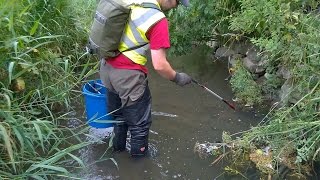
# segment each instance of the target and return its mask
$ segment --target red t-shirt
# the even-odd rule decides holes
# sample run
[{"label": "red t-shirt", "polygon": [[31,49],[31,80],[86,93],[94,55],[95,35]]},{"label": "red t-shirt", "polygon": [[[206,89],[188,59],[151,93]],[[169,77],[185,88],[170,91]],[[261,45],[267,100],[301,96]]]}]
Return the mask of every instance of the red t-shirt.
[{"label": "red t-shirt", "polygon": [[[164,18],[150,28],[147,33],[147,38],[149,39],[150,49],[155,50],[162,48],[169,48],[170,46],[169,34],[168,19]],[[123,69],[140,70],[144,72],[144,73],[148,73],[148,71],[146,67],[142,65],[138,64],[135,63],[125,56],[125,55],[121,54],[118,56],[113,58],[109,58],[107,62],[108,63],[115,68]]]}]

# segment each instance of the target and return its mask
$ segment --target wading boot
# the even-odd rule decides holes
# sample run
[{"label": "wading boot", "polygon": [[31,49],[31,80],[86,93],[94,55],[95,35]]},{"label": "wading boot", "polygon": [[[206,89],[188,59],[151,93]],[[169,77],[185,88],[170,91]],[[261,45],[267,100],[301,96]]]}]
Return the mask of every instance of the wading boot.
[{"label": "wading boot", "polygon": [[114,128],[114,132],[113,145],[113,150],[116,152],[120,152],[125,150],[126,148],[126,142],[128,127],[125,123],[115,123]]},{"label": "wading boot", "polygon": [[128,127],[125,121],[125,119],[122,113],[121,104],[121,100],[117,94],[110,91],[109,90],[107,94],[108,102],[108,108],[110,112],[114,112],[110,115],[114,118],[114,121],[118,121],[114,123],[114,131],[113,129],[114,136],[112,140],[113,148],[114,151],[119,152],[124,151],[126,148],[126,142]]},{"label": "wading boot", "polygon": [[149,131],[151,124],[151,97],[149,88],[147,87],[145,90],[144,94],[133,104],[129,106],[124,107],[122,110],[123,115],[126,119],[126,120],[131,136],[130,140],[131,148],[130,154],[134,157],[139,157],[144,156],[147,154],[148,148],[148,139]]},{"label": "wading boot", "polygon": [[148,153],[148,136],[142,137],[141,136],[139,137],[132,138],[131,136],[131,148],[130,153],[132,157],[143,157],[147,155]]}]

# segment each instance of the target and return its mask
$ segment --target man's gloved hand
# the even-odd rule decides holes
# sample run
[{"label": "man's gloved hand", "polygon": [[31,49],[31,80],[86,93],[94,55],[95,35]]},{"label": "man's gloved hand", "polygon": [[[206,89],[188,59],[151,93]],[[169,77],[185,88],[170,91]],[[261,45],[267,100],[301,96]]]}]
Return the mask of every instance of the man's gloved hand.
[{"label": "man's gloved hand", "polygon": [[181,73],[183,72],[179,73],[177,72],[175,77],[172,81],[176,83],[177,85],[182,86],[186,85],[192,82],[192,78],[188,75],[185,73]]}]

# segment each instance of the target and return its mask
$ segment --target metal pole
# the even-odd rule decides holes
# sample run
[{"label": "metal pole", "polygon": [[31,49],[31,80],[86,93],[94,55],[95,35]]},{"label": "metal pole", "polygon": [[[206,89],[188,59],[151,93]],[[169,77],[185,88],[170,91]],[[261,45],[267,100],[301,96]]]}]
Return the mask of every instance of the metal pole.
[{"label": "metal pole", "polygon": [[227,104],[229,107],[235,110],[235,106],[232,104],[231,104],[222,98],[222,97],[215,93],[213,91],[201,84],[197,81],[193,79],[192,78],[192,82],[193,82],[203,88],[207,91],[212,94],[220,100]]}]

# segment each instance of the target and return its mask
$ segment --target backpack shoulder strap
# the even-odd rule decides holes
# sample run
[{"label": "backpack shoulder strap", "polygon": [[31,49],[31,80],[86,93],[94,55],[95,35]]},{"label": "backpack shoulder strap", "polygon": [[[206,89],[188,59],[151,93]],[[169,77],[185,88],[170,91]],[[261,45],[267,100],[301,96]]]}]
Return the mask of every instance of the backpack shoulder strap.
[{"label": "backpack shoulder strap", "polygon": [[[156,4],[147,2],[143,2],[140,4],[133,4],[131,5],[135,5],[145,8],[150,8],[155,9],[162,12],[162,11]],[[134,50],[142,47],[148,44],[149,43],[147,43],[134,47],[130,48],[123,51],[120,52],[124,52]]]},{"label": "backpack shoulder strap", "polygon": [[160,11],[162,11],[156,4],[147,2],[143,2],[139,5],[142,7],[147,8],[151,8],[156,9]]}]

